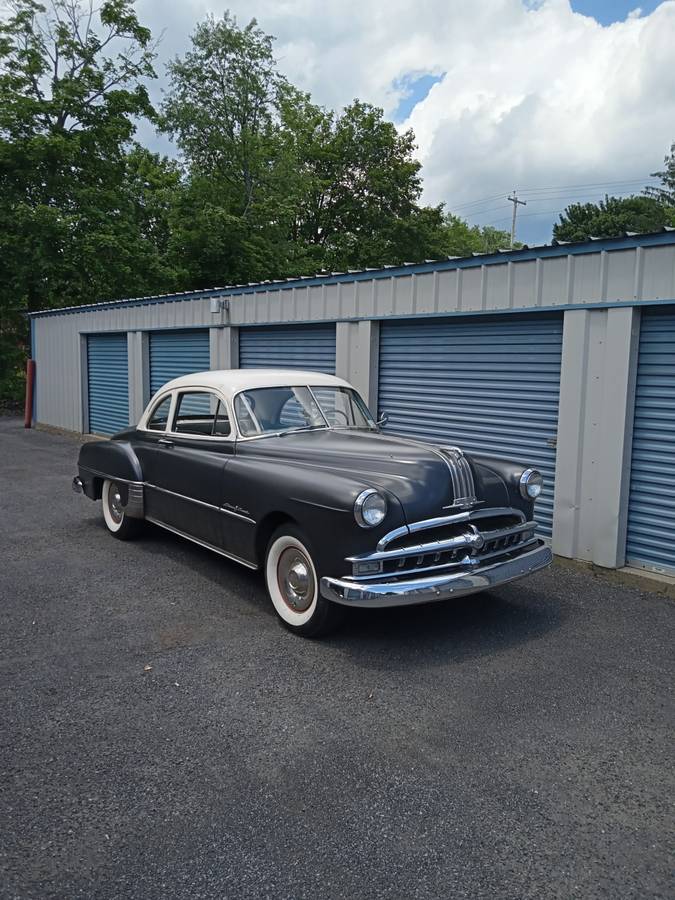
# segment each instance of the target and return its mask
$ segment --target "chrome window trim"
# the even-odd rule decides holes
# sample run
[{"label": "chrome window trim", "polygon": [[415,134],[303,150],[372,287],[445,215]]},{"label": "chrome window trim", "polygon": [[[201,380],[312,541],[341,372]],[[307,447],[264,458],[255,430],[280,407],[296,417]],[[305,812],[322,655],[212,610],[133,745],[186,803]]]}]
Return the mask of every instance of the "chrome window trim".
[{"label": "chrome window trim", "polygon": [[[217,387],[201,385],[197,384],[178,388],[173,388],[166,391],[157,399],[159,403],[168,393],[173,397],[166,429],[162,432],[147,428],[147,423],[150,413],[157,407],[151,400],[136,427],[137,431],[142,432],[146,435],[161,435],[175,439],[201,440],[209,442],[222,442],[235,443],[238,437],[237,423],[229,403],[224,395]],[[232,428],[229,435],[191,435],[171,430],[167,427],[173,425],[179,393],[205,393],[216,395],[227,411]]]},{"label": "chrome window trim", "polygon": [[165,432],[166,436],[180,440],[195,440],[211,442],[232,442],[235,440],[233,422],[233,418],[226,400],[222,393],[215,388],[208,388],[201,386],[188,387],[174,389],[174,401],[172,405],[170,424],[173,428],[179,407],[179,397],[188,393],[207,393],[217,397],[218,401],[223,404],[227,413],[231,428],[229,435],[209,435],[193,434],[171,430]]},{"label": "chrome window trim", "polygon": [[[175,401],[175,394],[174,390],[168,390],[163,392],[155,398],[152,397],[136,427],[137,430],[152,434],[166,434],[168,426],[172,419],[174,411]],[[167,423],[164,430],[152,429],[148,428],[148,423],[152,415],[159,405],[165,400],[168,395],[171,399]]]},{"label": "chrome window trim", "polygon": [[[307,384],[274,385],[273,387],[286,387],[291,388],[304,387],[308,389],[324,421],[324,426],[315,426],[315,430],[345,430],[355,426],[332,426],[328,421],[324,412],[315,395],[311,385]],[[237,427],[239,441],[253,441],[265,438],[276,437],[284,433],[283,429],[276,431],[268,431],[253,435],[242,435],[238,420],[235,413],[234,419]],[[373,422],[373,427],[368,427],[368,431],[377,431],[377,425],[360,394],[353,386],[337,385],[315,385],[318,389],[329,388],[350,390],[354,392],[363,405],[363,409],[370,415]],[[238,396],[250,390],[255,390],[261,388],[242,388],[233,395],[232,400],[233,410],[237,410],[235,404]],[[245,396],[244,401],[257,426],[261,427],[248,403]],[[365,430],[367,426],[358,426]]]}]

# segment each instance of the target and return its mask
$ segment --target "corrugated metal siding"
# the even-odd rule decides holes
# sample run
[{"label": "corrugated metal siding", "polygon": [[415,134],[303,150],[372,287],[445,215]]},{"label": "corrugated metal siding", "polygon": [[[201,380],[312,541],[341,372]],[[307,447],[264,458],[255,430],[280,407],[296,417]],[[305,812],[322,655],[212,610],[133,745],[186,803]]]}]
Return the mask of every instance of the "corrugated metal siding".
[{"label": "corrugated metal siding", "polygon": [[87,340],[88,408],[90,432],[100,434],[113,434],[129,426],[127,334],[123,334],[112,334],[90,335]]},{"label": "corrugated metal siding", "polygon": [[152,395],[169,381],[181,376],[210,369],[210,346],[208,329],[196,329],[192,330],[172,330],[152,332],[149,337],[150,375],[150,390]]},{"label": "corrugated metal siding", "polygon": [[627,561],[631,564],[675,574],[675,307],[671,306],[665,311],[643,311],[641,325],[636,390],[626,553]]},{"label": "corrugated metal siding", "polygon": [[535,510],[542,535],[551,536],[556,452],[551,444],[557,433],[563,324],[561,316],[538,316],[442,321],[413,321],[382,323],[380,337],[379,409],[389,414],[387,431],[455,444],[465,449],[532,465],[544,474],[545,488]]},{"label": "corrugated metal siding", "polygon": [[336,352],[336,331],[334,325],[316,327],[285,327],[264,329],[260,328],[241,329],[239,337],[239,368],[278,368],[305,369],[330,374],[335,374]]}]

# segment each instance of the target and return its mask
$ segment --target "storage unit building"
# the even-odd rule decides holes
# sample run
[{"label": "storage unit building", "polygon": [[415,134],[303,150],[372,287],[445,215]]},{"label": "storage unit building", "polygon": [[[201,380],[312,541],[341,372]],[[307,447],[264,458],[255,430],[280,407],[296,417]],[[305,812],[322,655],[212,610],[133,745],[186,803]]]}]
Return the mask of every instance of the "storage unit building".
[{"label": "storage unit building", "polygon": [[137,420],[152,393],[172,377],[203,369],[248,367],[301,368],[339,374],[357,386],[375,413],[387,411],[389,431],[513,459],[542,469],[547,485],[537,511],[541,533],[551,539],[555,553],[613,567],[629,564],[664,572],[675,570],[675,229],[658,233],[529,248],[421,263],[110,302],[31,314],[32,342],[37,374],[34,414],[36,423],[107,435]]}]

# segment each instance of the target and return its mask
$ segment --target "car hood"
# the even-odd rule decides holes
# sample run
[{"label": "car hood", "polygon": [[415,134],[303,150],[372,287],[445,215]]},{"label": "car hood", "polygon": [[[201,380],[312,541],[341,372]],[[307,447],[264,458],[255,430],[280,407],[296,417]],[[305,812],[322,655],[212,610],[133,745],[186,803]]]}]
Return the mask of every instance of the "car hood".
[{"label": "car hood", "polygon": [[[397,497],[409,522],[437,515],[447,515],[454,499],[449,468],[438,446],[408,438],[365,431],[332,429],[293,433],[278,437],[274,436],[240,444],[237,452],[272,458],[319,471],[328,470],[344,475],[350,474],[361,483],[389,491]],[[505,505],[508,497],[506,486],[497,474],[467,457],[472,468],[478,498],[492,505]]]}]

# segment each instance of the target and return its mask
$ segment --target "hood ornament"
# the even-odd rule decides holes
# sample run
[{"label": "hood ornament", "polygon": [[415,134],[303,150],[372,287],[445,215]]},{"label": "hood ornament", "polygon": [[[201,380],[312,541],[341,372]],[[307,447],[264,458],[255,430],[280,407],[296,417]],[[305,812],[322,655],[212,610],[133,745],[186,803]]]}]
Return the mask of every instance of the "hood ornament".
[{"label": "hood ornament", "polygon": [[475,506],[478,502],[475,492],[475,485],[472,470],[462,450],[456,446],[440,447],[440,451],[449,470],[451,478],[453,495],[453,503],[443,509],[464,509]]}]

